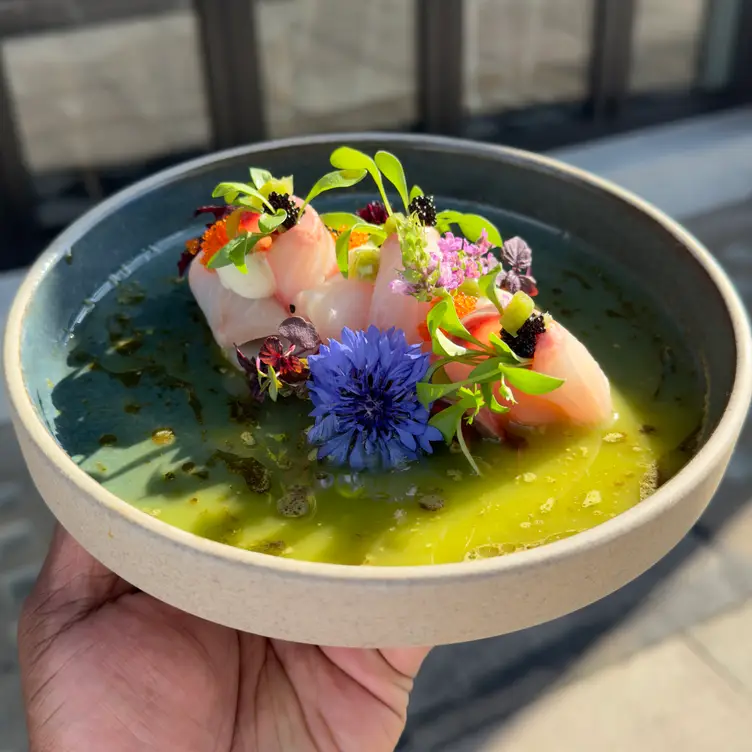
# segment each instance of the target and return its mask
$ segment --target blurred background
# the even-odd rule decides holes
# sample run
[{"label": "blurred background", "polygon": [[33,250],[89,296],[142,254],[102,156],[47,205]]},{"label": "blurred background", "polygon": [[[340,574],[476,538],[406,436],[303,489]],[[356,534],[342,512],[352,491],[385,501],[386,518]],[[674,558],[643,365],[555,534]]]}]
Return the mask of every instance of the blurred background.
[{"label": "blurred background", "polygon": [[[0,319],[4,317],[23,272],[53,235],[102,198],[161,168],[219,148],[265,139],[337,130],[392,130],[455,135],[551,153],[630,187],[688,225],[726,265],[746,299],[752,302],[752,0],[0,0]],[[435,650],[419,679],[401,749],[413,752],[449,751],[664,752],[681,745],[683,752],[752,751],[752,505],[750,499],[752,436],[748,430],[715,503],[689,536],[651,572],[604,601],[556,622],[506,637]],[[0,650],[0,752],[26,750],[15,650],[15,626],[19,605],[35,581],[52,522],[23,467],[0,393]]]}]

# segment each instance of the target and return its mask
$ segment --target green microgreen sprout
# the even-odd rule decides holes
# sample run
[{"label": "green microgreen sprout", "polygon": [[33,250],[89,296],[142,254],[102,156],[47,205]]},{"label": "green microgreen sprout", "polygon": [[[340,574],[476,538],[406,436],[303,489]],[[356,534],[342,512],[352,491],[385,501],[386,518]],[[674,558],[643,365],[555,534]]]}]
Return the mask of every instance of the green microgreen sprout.
[{"label": "green microgreen sprout", "polygon": [[501,247],[503,243],[498,229],[487,219],[480,215],[463,213],[451,210],[445,210],[437,214],[436,225],[437,230],[442,234],[451,230],[452,226],[457,225],[462,233],[470,242],[475,243],[480,239],[484,230],[491,245],[495,247]]},{"label": "green microgreen sprout", "polygon": [[356,217],[358,221],[341,233],[338,237],[335,245],[335,249],[338,267],[343,276],[347,278],[349,274],[350,266],[350,239],[353,232],[358,232],[367,234],[377,247],[383,243],[387,236],[385,231],[382,227],[365,222]]},{"label": "green microgreen sprout", "polygon": [[228,217],[226,226],[229,242],[208,261],[207,268],[214,269],[233,265],[243,273],[247,273],[246,256],[253,251],[260,240],[294,227],[312,200],[325,191],[353,186],[364,178],[369,173],[364,169],[343,169],[328,173],[316,182],[299,208],[292,202],[293,180],[291,176],[277,179],[269,171],[253,166],[250,170],[251,181],[247,183],[233,182],[221,182],[212,193],[213,198],[224,198],[229,206],[248,210],[261,215],[258,222],[258,232],[250,232],[238,229],[242,212],[235,212]]},{"label": "green microgreen sprout", "polygon": [[[499,336],[492,334],[487,345],[473,336],[462,323],[456,311],[454,298],[445,291],[441,300],[432,307],[427,316],[426,323],[431,339],[433,353],[438,357],[417,387],[418,399],[428,408],[439,400],[448,405],[433,415],[429,422],[440,431],[449,444],[455,439],[476,474],[481,472],[468,449],[463,433],[463,421],[470,425],[483,407],[497,414],[508,412],[515,399],[510,387],[527,394],[536,395],[546,394],[560,387],[565,381],[529,369],[532,361],[518,356]],[[503,317],[505,311],[495,290],[495,280],[499,270],[495,270],[479,280],[479,285]],[[460,363],[472,367],[466,379],[447,383],[440,377],[449,363]],[[526,309],[526,303],[520,298],[516,307],[517,313]],[[503,400],[504,404],[497,399],[496,391]],[[458,344],[457,339],[466,344]]]},{"label": "green microgreen sprout", "polygon": [[385,191],[382,175],[375,161],[371,157],[360,151],[347,146],[342,146],[337,149],[331,154],[330,161],[333,166],[341,170],[365,170],[372,178],[376,184],[384,204],[389,215],[393,213],[391,206]]}]

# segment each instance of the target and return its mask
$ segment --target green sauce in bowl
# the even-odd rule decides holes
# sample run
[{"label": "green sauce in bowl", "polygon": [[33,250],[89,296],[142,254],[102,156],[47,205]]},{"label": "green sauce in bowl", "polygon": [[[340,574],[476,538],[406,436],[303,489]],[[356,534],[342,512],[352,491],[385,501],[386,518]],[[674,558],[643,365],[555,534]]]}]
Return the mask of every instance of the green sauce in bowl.
[{"label": "green sauce in bowl", "polygon": [[103,288],[78,319],[69,343],[69,374],[53,387],[57,439],[80,466],[109,490],[146,513],[195,534],[241,548],[296,559],[355,565],[408,565],[453,562],[503,555],[551,542],[598,525],[646,499],[655,488],[681,468],[691,456],[702,428],[704,387],[695,359],[658,304],[642,296],[637,286],[620,278],[574,243],[540,227],[503,214],[498,226],[520,228],[536,251],[541,294],[537,300],[588,346],[611,380],[617,417],[611,426],[592,431],[565,430],[531,431],[505,443],[477,440],[472,449],[484,474],[474,477],[464,457],[444,447],[402,472],[357,474],[316,462],[305,437],[310,403],[295,399],[259,406],[248,400],[245,381],[217,348],[185,281],[175,279],[175,264],[183,236],[168,239],[126,278]]}]

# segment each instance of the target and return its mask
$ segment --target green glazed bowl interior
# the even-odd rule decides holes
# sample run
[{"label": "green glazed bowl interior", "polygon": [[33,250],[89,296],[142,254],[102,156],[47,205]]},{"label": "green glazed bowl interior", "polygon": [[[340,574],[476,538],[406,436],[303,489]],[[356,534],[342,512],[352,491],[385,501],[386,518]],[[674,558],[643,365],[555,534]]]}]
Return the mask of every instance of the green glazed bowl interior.
[{"label": "green glazed bowl interior", "polygon": [[[105,202],[64,232],[37,262],[19,295],[10,318],[6,341],[6,374],[17,430],[28,461],[47,503],[78,539],[105,563],[146,590],[185,609],[220,622],[292,639],[355,645],[451,642],[509,631],[570,611],[619,587],[669,551],[700,514],[720,480],[749,406],[751,385],[749,329],[744,311],[729,281],[707,251],[679,226],[640,200],[593,177],[539,156],[486,145],[436,138],[359,133],[274,142],[217,154],[156,175]],[[345,142],[370,153],[385,147],[399,156],[410,179],[438,197],[490,216],[498,215],[502,235],[524,234],[536,251],[536,273],[542,285],[556,285],[572,248],[652,299],[665,312],[697,360],[705,393],[706,417],[701,448],[684,469],[644,503],[594,529],[538,549],[492,560],[426,567],[373,568],[299,562],[238,550],[178,530],[134,509],[99,486],[71,460],[97,431],[77,430],[75,420],[60,421],[61,389],[72,373],[67,345],[72,330],[98,298],[140,264],[157,258],[167,240],[201,227],[201,221],[191,219],[192,208],[205,203],[218,181],[247,179],[248,166],[259,163],[276,175],[295,174],[296,184],[310,186],[327,167],[330,151]],[[164,545],[163,557],[213,567],[227,567],[264,593],[277,588],[264,614],[245,621],[206,583],[184,588],[171,566],[164,566],[164,583],[137,563],[141,555],[126,548]],[[490,583],[502,588],[510,581],[509,600],[530,600],[514,616],[481,618],[469,621],[457,615],[460,601],[451,595],[469,582]],[[564,573],[573,589],[552,600],[544,590],[520,595],[523,570]],[[630,565],[619,564],[619,550],[610,546],[629,533],[635,535],[673,514],[670,531],[645,533],[645,551]],[[447,618],[441,626],[441,603],[423,620],[417,617],[387,624],[378,611],[421,603],[421,597],[443,600]],[[575,596],[577,576],[593,579],[585,569],[613,554],[616,570]],[[311,600],[293,606],[295,588],[307,583],[311,598],[333,598],[331,617],[310,615]],[[352,191],[317,203],[321,211],[334,207],[353,209],[365,194]],[[60,478],[73,489],[65,501],[50,499]],[[128,542],[119,547],[111,542],[116,527]],[[578,557],[589,550],[594,557],[575,566]],[[103,510],[101,518],[86,512],[87,505]],[[686,515],[671,512],[672,507],[687,507]]]}]

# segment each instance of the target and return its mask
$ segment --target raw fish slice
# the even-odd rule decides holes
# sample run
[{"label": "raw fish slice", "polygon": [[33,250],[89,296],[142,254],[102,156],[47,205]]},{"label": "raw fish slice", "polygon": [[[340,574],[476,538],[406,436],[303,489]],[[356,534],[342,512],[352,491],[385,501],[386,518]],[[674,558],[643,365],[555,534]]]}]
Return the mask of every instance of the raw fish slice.
[{"label": "raw fish slice", "polygon": [[338,275],[317,286],[299,293],[294,302],[295,314],[306,318],[312,322],[323,342],[330,338],[340,340],[343,327],[347,327],[355,331],[368,329],[369,315],[374,287],[371,282],[350,278],[346,279]]},{"label": "raw fish slice", "polygon": [[289,311],[283,307],[276,298],[267,298],[253,299],[243,297],[225,288],[216,273],[205,268],[198,257],[190,266],[188,277],[190,288],[209,325],[218,345],[226,350],[251,340],[276,334],[279,324],[289,316]]},{"label": "raw fish slice", "polygon": [[533,370],[567,380],[561,387],[548,394],[537,396],[515,393],[518,404],[512,407],[509,417],[516,422],[529,425],[540,425],[553,422],[567,421],[584,426],[594,426],[605,423],[613,417],[613,408],[609,381],[596,361],[583,344],[563,326],[555,322],[547,324],[547,331],[538,337],[535,355],[532,364]]},{"label": "raw fish slice", "polygon": [[[608,379],[585,346],[560,324],[549,320],[546,332],[538,336],[535,355],[532,361],[532,370],[566,380],[561,387],[545,395],[528,395],[512,389],[517,402],[507,414],[483,416],[482,422],[486,426],[496,426],[500,436],[504,425],[510,422],[530,426],[567,423],[585,426],[593,426],[605,423],[612,417],[613,409]],[[491,333],[499,333],[501,327],[498,311],[474,312],[463,320],[467,329],[481,342],[488,342]],[[454,382],[468,377],[471,367],[451,362],[447,367],[447,374]]]},{"label": "raw fish slice", "polygon": [[[397,236],[392,234],[382,245],[378,273],[375,283],[369,318],[369,323],[381,329],[395,327],[404,331],[408,344],[419,344],[425,342],[421,332],[421,328],[431,307],[431,303],[421,302],[412,296],[391,291],[390,283],[398,278],[398,270],[403,269],[401,248]],[[439,235],[433,228],[428,228],[426,232],[429,245],[436,246]]]},{"label": "raw fish slice", "polygon": [[[337,265],[334,240],[316,211],[309,205],[297,225],[276,237],[266,257],[275,277],[277,285],[276,296],[284,307],[288,308],[300,292],[317,286],[337,272]],[[296,199],[298,204],[303,203]]]}]

